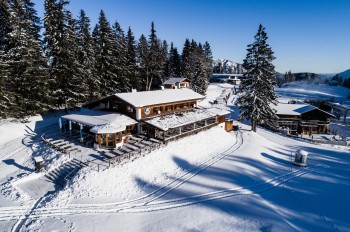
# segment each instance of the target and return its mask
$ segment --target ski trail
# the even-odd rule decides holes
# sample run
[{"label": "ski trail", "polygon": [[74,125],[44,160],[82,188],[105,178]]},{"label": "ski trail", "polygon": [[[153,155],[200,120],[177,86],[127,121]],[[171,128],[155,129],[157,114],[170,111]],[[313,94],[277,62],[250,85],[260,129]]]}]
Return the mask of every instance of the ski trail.
[{"label": "ski trail", "polygon": [[[233,188],[201,194],[182,198],[160,201],[153,201],[146,204],[142,203],[136,204],[130,204],[118,206],[95,205],[95,207],[91,207],[90,205],[82,205],[79,207],[69,207],[47,208],[38,208],[34,207],[26,214],[25,219],[32,218],[34,219],[47,217],[68,215],[87,214],[119,213],[117,212],[133,213],[148,212],[164,210],[192,205],[214,200],[245,195],[252,195],[273,189],[293,179],[319,170],[324,167],[321,164],[313,168],[300,169],[283,174],[274,178],[244,187]],[[11,220],[23,211],[8,211],[6,215],[0,217],[0,221]],[[16,225],[21,223],[19,220]]]}]

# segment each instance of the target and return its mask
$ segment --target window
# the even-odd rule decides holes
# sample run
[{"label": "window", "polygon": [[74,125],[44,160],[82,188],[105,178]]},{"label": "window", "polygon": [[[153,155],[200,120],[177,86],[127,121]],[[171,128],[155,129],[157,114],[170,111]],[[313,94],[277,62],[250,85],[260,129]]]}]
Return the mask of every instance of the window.
[{"label": "window", "polygon": [[127,111],[129,112],[133,112],[133,107],[129,106],[127,106]]},{"label": "window", "polygon": [[163,111],[163,107],[154,107],[153,110],[154,115],[155,114],[159,114]]},{"label": "window", "polygon": [[172,110],[172,106],[171,105],[169,106],[165,106],[165,110],[167,111],[171,111]]}]

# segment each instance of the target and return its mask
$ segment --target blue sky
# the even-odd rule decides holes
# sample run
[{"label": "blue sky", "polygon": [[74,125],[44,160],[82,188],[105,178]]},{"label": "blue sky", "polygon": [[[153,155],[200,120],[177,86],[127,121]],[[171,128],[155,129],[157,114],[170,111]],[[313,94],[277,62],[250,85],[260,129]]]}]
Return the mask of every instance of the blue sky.
[{"label": "blue sky", "polygon": [[[295,72],[305,71],[320,73],[337,73],[350,68],[350,0],[209,0],[100,0],[71,0],[69,8],[76,17],[80,9],[84,9],[94,25],[97,21],[100,10],[103,9],[109,21],[113,23],[117,20],[125,31],[130,26],[137,40],[141,34],[149,35],[151,22],[154,21],[158,37],[173,43],[181,51],[186,38],[193,39],[200,42],[208,41],[212,48],[214,59],[222,58],[241,63],[245,56],[247,45],[251,43],[260,23],[265,27],[269,37],[268,41],[275,53],[276,58],[274,62],[276,70],[283,73],[288,70]],[[42,17],[44,0],[34,0],[38,13]]]}]

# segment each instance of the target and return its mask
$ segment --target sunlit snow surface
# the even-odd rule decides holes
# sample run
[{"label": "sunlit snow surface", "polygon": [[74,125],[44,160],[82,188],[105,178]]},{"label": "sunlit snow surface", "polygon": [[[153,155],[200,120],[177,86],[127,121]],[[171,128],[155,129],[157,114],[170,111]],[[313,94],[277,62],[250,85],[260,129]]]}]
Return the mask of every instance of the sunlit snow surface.
[{"label": "sunlit snow surface", "polygon": [[[233,132],[229,133],[225,132],[222,125],[170,143],[166,146],[134,161],[99,172],[86,168],[82,170],[64,190],[40,199],[40,192],[36,196],[25,193],[32,188],[49,186],[36,180],[41,178],[34,173],[30,155],[43,155],[44,159],[51,160],[51,168],[58,166],[68,158],[52,151],[44,146],[36,135],[43,133],[46,125],[49,133],[58,129],[58,117],[45,117],[45,121],[33,121],[28,124],[11,123],[5,119],[1,124],[0,156],[2,160],[0,167],[0,231],[18,230],[23,231],[346,231],[350,230],[349,200],[350,184],[350,153],[347,147],[319,145],[293,139],[258,128],[258,133],[252,133],[248,125],[240,124],[242,134]],[[229,93],[232,85],[209,85],[206,101],[201,102],[201,106],[210,106],[210,102]],[[291,167],[292,154],[299,149],[303,149],[309,153],[307,168]],[[349,93],[327,85],[326,94],[346,98]],[[232,117],[237,118],[238,110],[230,103],[236,101],[232,93],[227,105],[232,111]],[[285,96],[288,97],[299,92],[296,84]],[[313,90],[300,84],[300,88],[311,94]],[[349,127],[339,124],[344,132],[349,131]],[[322,88],[318,87],[314,91],[322,93]],[[9,133],[8,138],[4,134]]]}]

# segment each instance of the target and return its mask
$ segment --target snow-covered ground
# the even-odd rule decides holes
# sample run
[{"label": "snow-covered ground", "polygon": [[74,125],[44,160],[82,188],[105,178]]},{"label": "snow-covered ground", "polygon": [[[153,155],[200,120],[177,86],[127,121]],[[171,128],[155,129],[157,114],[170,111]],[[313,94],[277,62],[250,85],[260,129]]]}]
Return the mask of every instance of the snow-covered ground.
[{"label": "snow-covered ground", "polygon": [[[240,132],[225,132],[222,125],[179,140],[135,160],[100,172],[85,167],[63,190],[36,198],[25,192],[40,176],[34,174],[30,156],[40,154],[57,166],[66,159],[40,143],[40,136],[43,131],[54,131],[56,126],[50,126],[58,121],[56,117],[49,117],[40,122],[40,129],[31,127],[30,133],[26,132],[27,126],[17,123],[1,122],[0,132],[12,134],[8,138],[2,135],[0,142],[0,156],[2,160],[0,167],[0,230],[5,231],[350,231],[349,199],[350,185],[350,153],[348,147],[321,145],[293,139],[258,128],[258,133],[252,133],[248,125],[240,124]],[[226,95],[232,86],[225,84],[209,85],[206,100],[199,105],[204,107],[221,95]],[[299,168],[291,165],[292,154],[300,148],[309,152],[307,168]],[[227,105],[233,110],[232,117],[236,119],[238,111],[233,104],[235,97],[232,93]],[[31,125],[39,125],[36,121],[35,117]]]},{"label": "snow-covered ground", "polygon": [[298,82],[293,82],[283,85],[282,88],[276,88],[276,94],[281,97],[287,97],[297,99],[321,98],[330,98],[336,102],[343,101],[347,101],[350,96],[350,89],[340,86],[332,86],[325,84],[309,84],[306,82],[300,81]]}]

